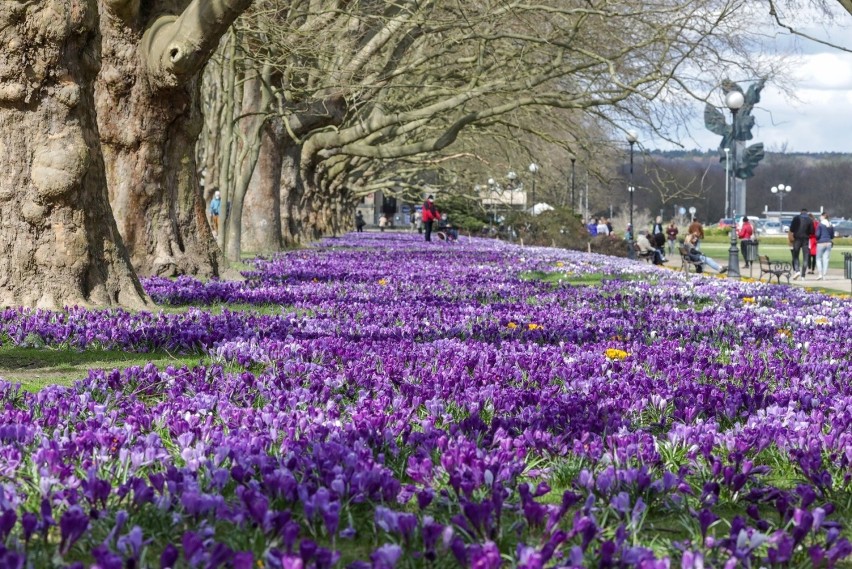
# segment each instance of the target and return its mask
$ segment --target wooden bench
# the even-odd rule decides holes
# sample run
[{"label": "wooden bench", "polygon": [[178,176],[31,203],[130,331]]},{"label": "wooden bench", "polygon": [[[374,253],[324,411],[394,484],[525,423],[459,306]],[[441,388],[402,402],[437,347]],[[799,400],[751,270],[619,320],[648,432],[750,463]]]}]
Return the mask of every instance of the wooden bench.
[{"label": "wooden bench", "polygon": [[633,247],[635,252],[636,258],[644,260],[649,263],[653,263],[654,259],[654,250],[642,251],[638,244],[639,243],[634,243]]},{"label": "wooden bench", "polygon": [[690,257],[688,246],[681,244],[679,248],[682,264],[682,271],[687,273],[694,268],[696,273],[702,273],[704,264],[702,260],[695,260]]},{"label": "wooden bench", "polygon": [[778,283],[779,285],[781,276],[785,276],[789,285],[792,272],[792,266],[790,262],[774,261],[770,260],[768,256],[764,255],[759,255],[758,257],[760,270],[758,281],[762,279],[764,274],[768,275],[767,282],[771,282],[772,275],[776,277]]}]

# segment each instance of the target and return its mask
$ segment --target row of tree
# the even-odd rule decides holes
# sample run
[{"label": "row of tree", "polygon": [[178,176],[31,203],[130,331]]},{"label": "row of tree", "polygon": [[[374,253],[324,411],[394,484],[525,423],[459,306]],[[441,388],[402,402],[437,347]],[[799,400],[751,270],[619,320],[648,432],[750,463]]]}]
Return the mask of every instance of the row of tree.
[{"label": "row of tree", "polygon": [[[763,76],[772,61],[752,57],[749,18],[757,9],[778,12],[778,5],[734,0],[549,0],[533,4],[512,0],[460,3],[447,0],[330,0],[323,2],[308,0],[8,0],[0,4],[0,33],[7,48],[0,56],[0,160],[6,171],[0,181],[0,238],[11,253],[0,260],[0,303],[53,307],[67,304],[144,306],[148,301],[135,274],[219,276],[227,258],[238,259],[246,241],[265,250],[347,230],[357,198],[376,189],[414,193],[426,183],[462,188],[546,144],[564,166],[566,157],[582,157],[586,164],[606,162],[606,138],[626,124],[643,124],[664,134],[694,94],[711,92],[734,62],[748,76]],[[216,243],[206,220],[202,187],[209,193],[218,187],[229,214]]]}]

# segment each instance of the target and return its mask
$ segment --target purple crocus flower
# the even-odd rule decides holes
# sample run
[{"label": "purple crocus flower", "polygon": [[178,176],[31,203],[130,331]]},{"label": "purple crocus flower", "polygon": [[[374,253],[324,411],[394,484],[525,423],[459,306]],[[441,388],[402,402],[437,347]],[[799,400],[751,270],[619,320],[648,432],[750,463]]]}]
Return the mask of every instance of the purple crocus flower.
[{"label": "purple crocus flower", "polygon": [[26,560],[26,555],[5,549],[7,548],[0,543],[0,566],[4,569],[24,569]]},{"label": "purple crocus flower", "polygon": [[231,564],[233,557],[233,552],[230,547],[223,543],[217,541],[210,552],[210,556],[205,567],[211,569],[216,569],[221,566]]},{"label": "purple crocus flower", "polygon": [[233,569],[254,569],[254,555],[250,552],[236,552],[233,556],[232,563]]},{"label": "purple crocus flower", "polygon": [[701,552],[687,551],[683,552],[681,563],[681,569],[704,569],[704,558]]},{"label": "purple crocus flower", "polygon": [[323,505],[320,510],[320,514],[323,520],[326,531],[329,535],[333,535],[337,533],[339,524],[340,504],[338,501],[333,501]]},{"label": "purple crocus flower", "polygon": [[43,529],[45,532],[50,525],[55,525],[55,521],[52,515],[52,507],[50,502],[47,498],[43,498],[40,505],[40,509],[42,520],[43,525]]},{"label": "purple crocus flower", "polygon": [[299,545],[299,554],[302,560],[307,563],[311,561],[316,553],[318,546],[313,540],[307,539],[303,539]]},{"label": "purple crocus flower", "polygon": [[182,540],[182,544],[184,555],[187,561],[192,565],[198,562],[203,552],[203,539],[198,533],[191,531],[186,531],[183,535]]},{"label": "purple crocus flower", "polygon": [[793,539],[788,534],[778,531],[774,537],[775,547],[768,548],[767,557],[771,564],[778,564],[787,563],[791,558],[795,544]]},{"label": "purple crocus flower", "polygon": [[121,556],[109,550],[109,548],[102,544],[96,547],[92,551],[92,555],[100,569],[123,569],[124,565],[124,561]]},{"label": "purple crocus flower", "polygon": [[704,508],[697,516],[698,520],[702,537],[705,538],[707,537],[707,531],[712,524],[719,519],[711,510]]},{"label": "purple crocus flower", "polygon": [[371,554],[370,558],[373,563],[373,569],[393,569],[396,565],[402,555],[402,550],[398,545],[392,544],[384,544],[377,549]]},{"label": "purple crocus flower", "polygon": [[397,519],[398,529],[407,543],[412,539],[419,520],[414,514],[406,513],[400,513]]},{"label": "purple crocus flower", "polygon": [[420,490],[416,494],[417,501],[420,509],[423,510],[431,503],[434,497],[434,493],[431,488],[425,488]]},{"label": "purple crocus flower", "polygon": [[61,515],[59,526],[61,535],[60,544],[60,552],[64,555],[85,532],[89,525],[89,517],[82,510],[79,506],[73,506]]},{"label": "purple crocus flower", "polygon": [[138,526],[133,526],[129,533],[121,537],[117,541],[116,546],[118,550],[131,559],[138,561],[141,555],[143,546],[149,542],[143,540],[143,534],[142,529]]},{"label": "purple crocus flower", "polygon": [[845,538],[840,538],[826,553],[826,558],[828,559],[830,566],[835,565],[838,561],[847,557],[852,553],[852,544]]},{"label": "purple crocus flower", "polygon": [[486,541],[483,545],[475,544],[469,548],[470,562],[471,569],[498,569],[501,565],[501,558],[499,550],[494,542],[490,541]]},{"label": "purple crocus flower", "polygon": [[14,526],[17,520],[17,513],[13,510],[4,510],[2,514],[0,514],[0,544],[4,541]]},{"label": "purple crocus flower", "polygon": [[467,548],[463,540],[459,537],[455,535],[450,543],[450,550],[460,565],[464,567],[468,566],[468,553]]},{"label": "purple crocus flower", "polygon": [[22,516],[21,520],[21,524],[23,532],[25,542],[28,542],[36,529],[38,524],[38,516],[31,512],[25,512]]},{"label": "purple crocus flower", "polygon": [[143,478],[135,478],[132,480],[131,484],[133,492],[133,501],[134,505],[139,506],[151,502],[154,497],[154,489],[146,483]]},{"label": "purple crocus flower", "polygon": [[165,547],[160,557],[160,569],[171,569],[175,564],[179,555],[179,550],[172,543],[168,543]]},{"label": "purple crocus flower", "polygon": [[248,490],[242,493],[242,498],[250,517],[258,526],[265,527],[266,518],[268,511],[269,501],[265,496],[254,490]]}]

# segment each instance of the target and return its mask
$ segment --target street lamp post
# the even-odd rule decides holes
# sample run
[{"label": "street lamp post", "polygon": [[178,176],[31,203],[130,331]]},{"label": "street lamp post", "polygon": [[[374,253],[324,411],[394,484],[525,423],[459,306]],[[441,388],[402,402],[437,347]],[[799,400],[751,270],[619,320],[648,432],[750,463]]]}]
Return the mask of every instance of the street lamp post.
[{"label": "street lamp post", "polygon": [[492,223],[496,226],[496,193],[497,189],[496,186],[496,182],[494,178],[489,178],[487,181],[491,193],[492,209]]},{"label": "street lamp post", "polygon": [[507,174],[507,179],[509,180],[510,200],[510,205],[509,210],[513,209],[514,203],[514,194],[516,190],[515,185],[515,180],[517,179],[517,175],[515,171],[511,170]]},{"label": "street lamp post", "polygon": [[634,260],[635,256],[634,244],[635,238],[635,231],[633,219],[633,213],[634,207],[633,205],[635,188],[633,182],[633,158],[634,146],[638,139],[638,135],[635,131],[631,130],[627,132],[627,138],[630,148],[629,175],[629,183],[628,187],[629,199],[629,222],[628,257]]},{"label": "street lamp post", "polygon": [[730,192],[729,185],[730,177],[729,173],[730,161],[730,148],[724,148],[725,156],[725,199],[724,216],[730,216]]},{"label": "street lamp post", "polygon": [[745,101],[743,93],[735,90],[730,90],[725,97],[725,102],[732,114],[732,130],[731,143],[732,158],[731,171],[732,175],[731,186],[731,211],[732,225],[730,233],[730,242],[728,266],[728,277],[740,278],[739,263],[739,250],[737,246],[736,207],[737,151],[737,114],[739,110],[743,106]]},{"label": "street lamp post", "polygon": [[536,182],[535,177],[536,173],[540,170],[540,166],[533,162],[529,166],[528,168],[532,175],[532,187],[531,196],[532,206],[533,210],[535,206],[535,186]]},{"label": "street lamp post", "polygon": [[781,220],[783,208],[783,198],[785,193],[791,192],[791,186],[782,184],[780,184],[771,188],[771,192],[774,194],[778,194],[779,202],[778,213],[779,221]]},{"label": "street lamp post", "polygon": [[575,199],[575,166],[576,158],[571,156],[571,203],[572,213],[576,212]]}]

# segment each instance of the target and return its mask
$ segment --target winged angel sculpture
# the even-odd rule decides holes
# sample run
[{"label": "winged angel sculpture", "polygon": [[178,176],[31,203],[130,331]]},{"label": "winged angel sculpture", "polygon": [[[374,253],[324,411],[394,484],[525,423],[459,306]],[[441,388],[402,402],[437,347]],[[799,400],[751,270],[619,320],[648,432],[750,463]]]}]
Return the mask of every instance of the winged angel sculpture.
[{"label": "winged angel sculpture", "polygon": [[[760,101],[760,93],[766,83],[764,78],[751,85],[744,94],[744,106],[737,112],[735,125],[731,125],[726,122],[723,112],[709,103],[705,107],[704,117],[706,129],[723,137],[719,147],[720,155],[720,162],[724,163],[726,159],[725,148],[732,148],[732,144],[736,141],[747,141],[753,138],[751,131],[755,122],[751,112],[755,104]],[[764,147],[762,143],[757,143],[746,147],[737,157],[736,164],[732,165],[735,177],[741,179],[751,178],[754,174],[754,169],[764,157]],[[722,83],[722,89],[725,95],[732,91],[743,93],[742,88],[735,82],[725,79]]]}]

